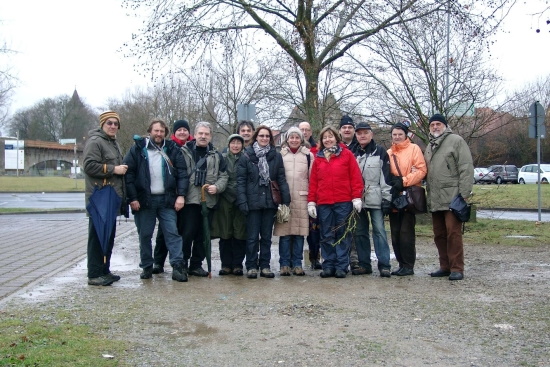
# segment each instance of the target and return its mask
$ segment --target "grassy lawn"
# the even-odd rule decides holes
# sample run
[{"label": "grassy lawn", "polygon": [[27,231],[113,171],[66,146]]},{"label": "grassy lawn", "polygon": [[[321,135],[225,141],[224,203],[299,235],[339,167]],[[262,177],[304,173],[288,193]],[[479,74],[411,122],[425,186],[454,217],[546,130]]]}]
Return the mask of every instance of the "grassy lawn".
[{"label": "grassy lawn", "polygon": [[[538,208],[538,185],[533,184],[527,185],[512,184],[500,185],[492,185],[474,185],[474,195],[471,202],[482,208],[513,208],[532,209],[534,210]],[[541,208],[546,209],[550,209],[550,185],[544,184],[541,187]]]},{"label": "grassy lawn", "polygon": [[18,176],[20,177],[12,176],[0,176],[0,191],[3,192],[84,192],[84,179],[77,179],[77,180],[65,177],[34,177]]}]

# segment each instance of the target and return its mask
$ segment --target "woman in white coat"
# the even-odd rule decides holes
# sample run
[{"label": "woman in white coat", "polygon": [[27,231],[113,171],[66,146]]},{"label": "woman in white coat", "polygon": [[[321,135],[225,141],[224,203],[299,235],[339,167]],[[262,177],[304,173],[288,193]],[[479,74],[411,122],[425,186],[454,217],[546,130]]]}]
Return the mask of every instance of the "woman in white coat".
[{"label": "woman in white coat", "polygon": [[301,131],[296,127],[291,127],[286,134],[284,142],[281,147],[281,153],[283,160],[287,182],[289,186],[291,198],[290,211],[290,217],[288,222],[275,224],[274,235],[280,237],[279,241],[280,271],[280,276],[290,276],[291,272],[295,275],[301,276],[305,275],[302,264],[303,257],[304,237],[308,235],[309,231],[309,221],[307,207],[307,202],[310,169],[313,161],[313,157]]}]

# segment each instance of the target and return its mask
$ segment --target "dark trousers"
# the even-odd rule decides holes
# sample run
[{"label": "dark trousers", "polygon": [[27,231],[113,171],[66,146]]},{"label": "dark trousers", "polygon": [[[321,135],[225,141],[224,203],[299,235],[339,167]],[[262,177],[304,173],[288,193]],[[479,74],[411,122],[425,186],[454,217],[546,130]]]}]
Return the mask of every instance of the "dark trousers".
[{"label": "dark trousers", "polygon": [[318,218],[313,218],[309,217],[309,235],[307,236],[307,240],[309,251],[309,259],[312,264],[316,261],[320,261],[320,230]]},{"label": "dark trousers", "polygon": [[240,240],[233,238],[228,239],[224,239],[220,238],[219,243],[219,247],[221,263],[222,268],[228,268],[232,269],[237,268],[243,268],[243,262],[245,258],[246,250],[246,240]]},{"label": "dark trousers", "polygon": [[349,255],[352,237],[351,233],[347,233],[347,220],[353,208],[351,202],[343,202],[330,205],[318,205],[317,210],[321,232],[321,246],[324,260],[322,266],[324,271],[341,270],[347,272],[349,265]]},{"label": "dark trousers", "polygon": [[277,209],[262,209],[258,210],[250,210],[246,218],[247,226],[246,255],[246,268],[247,270],[260,268],[261,269],[270,268],[271,253],[272,235],[273,226]]},{"label": "dark trousers", "polygon": [[464,272],[464,255],[462,229],[462,224],[451,211],[447,210],[448,211],[441,211],[433,212],[432,216],[434,239],[439,255],[440,268],[443,270],[449,270],[453,272]]},{"label": "dark trousers", "polygon": [[416,254],[415,241],[416,237],[415,232],[416,216],[408,211],[402,211],[389,214],[390,222],[390,226],[392,245],[396,259],[399,264],[399,268],[403,267],[413,269],[415,264]]},{"label": "dark trousers", "polygon": [[88,229],[89,233],[87,247],[87,258],[88,278],[96,278],[109,273],[110,271],[110,261],[113,248],[116,231],[116,222],[114,223],[112,232],[104,259],[104,254],[93,223],[91,218],[89,218],[89,227]]}]

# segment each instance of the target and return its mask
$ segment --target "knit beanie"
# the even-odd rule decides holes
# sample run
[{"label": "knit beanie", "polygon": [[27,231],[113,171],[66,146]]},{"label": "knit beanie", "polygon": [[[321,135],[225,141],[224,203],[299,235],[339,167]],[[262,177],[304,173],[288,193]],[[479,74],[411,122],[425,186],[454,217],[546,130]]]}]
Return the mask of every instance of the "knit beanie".
[{"label": "knit beanie", "polygon": [[347,115],[346,115],[342,117],[340,123],[340,128],[345,125],[350,125],[354,127],[355,129],[355,125],[352,119],[352,118]]},{"label": "knit beanie", "polygon": [[244,143],[244,138],[238,134],[233,134],[228,137],[228,147],[232,140],[236,139],[240,140],[244,148],[245,141]]},{"label": "knit beanie", "polygon": [[407,134],[408,136],[408,127],[404,124],[402,122],[398,122],[392,126],[391,131],[393,131],[395,129],[400,129],[404,131],[406,136]]},{"label": "knit beanie", "polygon": [[304,143],[304,137],[302,131],[297,127],[291,127],[286,133],[285,137],[285,141],[287,141],[290,135],[294,133],[298,135],[300,137],[301,141],[301,143]]},{"label": "knit beanie", "polygon": [[175,133],[178,129],[183,127],[184,128],[189,132],[190,132],[189,122],[183,119],[182,120],[178,120],[174,123],[173,128],[173,132]]},{"label": "knit beanie", "polygon": [[434,114],[429,120],[430,123],[434,121],[438,121],[441,122],[447,126],[448,124],[448,123],[445,117],[441,114],[437,113],[438,114]]},{"label": "knit beanie", "polygon": [[100,128],[102,128],[104,123],[110,118],[116,118],[119,123],[118,129],[120,129],[120,118],[118,114],[116,112],[112,111],[107,111],[100,114],[99,118],[100,124]]}]

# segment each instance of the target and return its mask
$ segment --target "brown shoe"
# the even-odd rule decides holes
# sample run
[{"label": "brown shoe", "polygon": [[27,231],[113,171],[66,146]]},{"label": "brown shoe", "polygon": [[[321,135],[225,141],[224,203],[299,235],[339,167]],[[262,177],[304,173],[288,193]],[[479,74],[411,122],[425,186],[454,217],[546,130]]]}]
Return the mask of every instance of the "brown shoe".
[{"label": "brown shoe", "polygon": [[290,268],[289,266],[282,266],[280,269],[280,276],[289,276],[291,275]]},{"label": "brown shoe", "polygon": [[298,267],[294,267],[292,272],[293,272],[294,275],[299,276],[304,276],[305,274],[305,273],[302,267],[296,266]]}]

